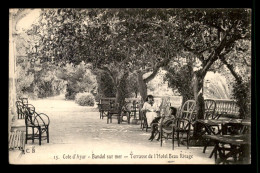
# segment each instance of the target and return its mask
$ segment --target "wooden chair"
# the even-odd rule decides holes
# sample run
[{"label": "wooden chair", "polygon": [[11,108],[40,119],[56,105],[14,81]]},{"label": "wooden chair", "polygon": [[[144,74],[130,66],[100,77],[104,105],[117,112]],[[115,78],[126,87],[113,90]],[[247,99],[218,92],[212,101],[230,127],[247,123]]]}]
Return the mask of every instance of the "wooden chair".
[{"label": "wooden chair", "polygon": [[[49,128],[50,120],[48,116],[46,114],[42,113],[36,113],[35,110],[34,106],[30,104],[28,104],[25,112],[25,116],[26,132],[26,137],[25,142],[27,145],[27,141],[31,139],[34,144],[34,140],[37,139],[39,140],[39,145],[41,145],[41,141],[45,139],[47,140],[47,143],[49,143]],[[28,129],[30,128],[32,129],[32,133],[30,134],[28,133]],[[45,136],[43,135],[46,134]]]},{"label": "wooden chair", "polygon": [[130,117],[133,116],[134,116],[134,119],[136,119],[137,113],[139,116],[140,105],[140,101],[138,101],[134,100],[132,103],[131,112]]},{"label": "wooden chair", "polygon": [[159,142],[160,137],[161,133],[160,135],[159,125],[162,121],[165,128],[169,128],[168,127],[169,118],[171,120],[174,118],[176,118],[177,110],[178,109],[172,106],[171,105],[170,98],[168,97],[164,97],[163,99],[162,97],[161,103],[159,107],[159,117],[154,119],[152,123],[151,124],[152,133],[150,139],[151,141],[155,138],[157,134],[159,134],[157,139]]},{"label": "wooden chair", "polygon": [[[214,120],[215,119],[219,119],[221,114],[216,113],[216,102],[214,100],[210,99],[205,99],[204,102],[205,107],[204,118],[206,120],[210,120],[210,119]],[[208,125],[203,127],[201,132],[201,136],[207,133],[211,132],[215,134],[219,134],[220,133],[220,129],[219,125],[213,124],[212,125],[208,124]],[[207,147],[211,142],[211,141],[204,137],[202,137],[202,141],[204,144],[203,154],[204,153],[205,153]]]},{"label": "wooden chair", "polygon": [[110,104],[110,108],[107,115],[107,125],[109,122],[109,120],[111,124],[112,122],[112,116],[115,116],[113,115],[117,116],[118,122],[119,125],[120,123],[120,118],[121,110],[119,108],[119,104],[117,103],[114,102],[116,101],[111,101]]},{"label": "wooden chair", "polygon": [[195,100],[187,100],[182,107],[181,111],[178,118],[177,118],[176,122],[177,122],[176,126],[173,127],[174,132],[177,133],[178,147],[180,144],[180,140],[181,140],[180,136],[181,134],[183,139],[184,138],[186,137],[183,137],[183,134],[187,134],[186,135],[187,148],[189,148],[189,142],[190,134],[192,130],[192,125],[195,120],[196,116],[196,112],[195,111],[196,107],[196,103]]},{"label": "wooden chair", "polygon": [[[215,112],[216,108],[216,102],[214,100],[208,99],[206,99],[204,100],[205,106],[204,119],[207,120],[211,120],[209,119],[215,120],[213,119],[218,119],[220,118],[220,114],[216,114]],[[220,132],[220,129],[219,125],[212,125],[207,127],[208,128],[210,128],[212,132],[214,132],[216,134]],[[205,133],[205,132],[206,131],[202,132]]]},{"label": "wooden chair", "polygon": [[[177,118],[173,117],[173,118],[168,120],[167,122],[163,122],[165,120],[162,120],[160,127],[161,147],[162,145],[163,138],[170,139],[168,138],[172,139],[172,147],[174,150],[174,141],[175,135],[178,142],[178,147],[180,144],[181,139],[186,139],[187,144],[187,148],[189,148],[189,141],[192,125],[192,124],[195,120],[195,112],[196,104],[195,100],[187,100],[183,105],[180,112],[178,113]],[[186,137],[183,136],[185,133]]]},{"label": "wooden chair", "polygon": [[147,133],[149,127],[150,128],[151,128],[148,124],[146,116],[146,112],[144,111],[142,111],[140,112],[141,116],[141,129],[144,130],[145,129]]},{"label": "wooden chair", "polygon": [[[133,117],[135,118],[133,119],[137,119],[137,115],[139,116],[139,112],[141,101],[141,99],[139,98],[125,98],[125,102],[127,105],[128,110],[130,114],[130,118]],[[140,117],[138,118],[139,120],[140,118]]]},{"label": "wooden chair", "polygon": [[[146,112],[141,110],[143,106],[144,103],[140,103],[142,104],[139,103],[139,116],[141,121],[141,129],[144,130],[145,128],[147,133],[148,129],[148,128],[152,128],[150,127],[154,125],[152,123],[151,126],[149,126],[147,121]],[[160,115],[161,109],[156,113]],[[163,98],[157,97],[157,99],[161,99]]]},{"label": "wooden chair", "polygon": [[23,104],[28,104],[28,98],[27,98],[22,97],[18,99],[21,100]]},{"label": "wooden chair", "polygon": [[115,100],[115,98],[111,98],[113,97],[109,98],[101,98],[98,105],[99,110],[100,114],[100,119],[104,119],[103,118],[108,116],[108,112],[111,108],[111,102],[114,102]]},{"label": "wooden chair", "polygon": [[126,122],[129,124],[130,124],[130,120],[132,111],[133,104],[132,106],[133,103],[131,101],[127,101],[126,103],[125,101],[124,107],[123,105],[120,117],[120,123],[124,122],[123,118],[125,117],[127,118]]},{"label": "wooden chair", "polygon": [[166,116],[162,117],[162,118],[161,122],[159,126],[160,136],[160,145],[162,148],[162,144],[163,138],[164,138],[168,140],[168,139],[172,139],[172,149],[174,149],[174,136],[175,132],[174,128],[176,127],[177,121],[178,119],[174,117],[170,118],[171,119],[166,119]]},{"label": "wooden chair", "polygon": [[28,104],[28,98],[19,98],[16,102],[16,107],[18,118],[19,119],[24,119],[25,117],[24,112],[26,108],[26,107]]},{"label": "wooden chair", "polygon": [[150,128],[151,128],[153,124],[150,126],[148,124],[146,115],[146,111],[141,111],[140,109],[139,115],[140,113],[141,121],[141,129],[144,130],[145,129],[147,133],[149,127]]},{"label": "wooden chair", "polygon": [[215,114],[216,104],[217,103],[213,100],[209,99],[205,99],[204,102],[205,106],[204,119],[219,119],[220,116],[217,114]]},{"label": "wooden chair", "polygon": [[100,119],[104,119],[102,118],[107,117],[108,113],[108,112],[110,109],[110,104],[108,103],[109,104],[101,103],[103,104],[99,104],[100,110]]}]

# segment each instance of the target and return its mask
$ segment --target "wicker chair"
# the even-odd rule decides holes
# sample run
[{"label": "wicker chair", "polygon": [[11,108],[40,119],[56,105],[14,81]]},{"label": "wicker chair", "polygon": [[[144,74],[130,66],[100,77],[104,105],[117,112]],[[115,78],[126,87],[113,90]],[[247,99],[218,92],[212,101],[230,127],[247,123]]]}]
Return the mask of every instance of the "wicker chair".
[{"label": "wicker chair", "polygon": [[205,107],[204,119],[218,119],[220,116],[217,114],[215,114],[216,104],[217,103],[213,100],[209,99],[205,99],[204,101]]},{"label": "wicker chair", "polygon": [[141,116],[140,114],[141,118],[141,129],[144,130],[145,129],[147,133],[149,127],[150,128],[151,128],[148,124],[146,116],[146,112],[144,111],[140,111]]},{"label": "wicker chair", "polygon": [[[161,147],[162,145],[163,138],[170,139],[172,139],[172,149],[174,149],[174,143],[175,135],[178,142],[178,147],[180,144],[181,139],[186,139],[187,144],[187,148],[189,148],[189,141],[193,120],[194,122],[195,116],[194,117],[195,114],[196,102],[193,100],[187,100],[183,105],[180,111],[177,116],[177,118],[174,117],[166,121],[162,120],[162,122],[160,126],[160,131]],[[182,136],[185,134],[187,136]]]}]

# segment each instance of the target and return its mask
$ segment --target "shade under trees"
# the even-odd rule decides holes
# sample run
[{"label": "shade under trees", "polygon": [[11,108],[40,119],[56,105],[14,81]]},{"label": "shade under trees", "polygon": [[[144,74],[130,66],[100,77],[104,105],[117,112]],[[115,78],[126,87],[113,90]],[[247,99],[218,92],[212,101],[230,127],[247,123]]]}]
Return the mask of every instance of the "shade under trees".
[{"label": "shade under trees", "polygon": [[[204,79],[208,71],[215,71],[225,65],[235,78],[237,85],[237,98],[242,110],[244,105],[248,103],[248,100],[242,101],[243,94],[248,90],[249,86],[244,84],[245,80],[235,69],[234,57],[241,60],[246,62],[245,64],[251,66],[247,59],[251,56],[237,55],[238,50],[244,54],[250,50],[251,32],[251,11],[247,9],[44,9],[40,17],[39,23],[34,26],[32,30],[28,31],[28,34],[37,35],[36,44],[32,45],[35,51],[29,53],[29,58],[32,60],[38,59],[42,62],[48,61],[60,66],[70,63],[77,65],[83,61],[87,63],[91,63],[93,68],[104,72],[108,75],[114,87],[117,102],[122,106],[126,93],[125,87],[130,76],[136,76],[138,87],[138,91],[144,100],[147,94],[147,83],[153,79],[161,68],[165,67],[173,62],[178,62],[180,57],[189,61],[175,69],[174,66],[168,68],[172,79],[178,79],[178,76],[182,70],[189,70],[188,78],[192,77],[191,81],[180,80],[181,85],[189,85],[188,89],[184,91],[179,90],[185,97],[192,94],[197,103],[197,119],[203,118],[203,96],[201,91],[203,87]],[[248,109],[240,111],[242,118],[248,113]],[[147,73],[151,74],[144,78],[144,75]],[[196,67],[192,71],[190,67]],[[244,66],[241,62],[239,66]]]}]

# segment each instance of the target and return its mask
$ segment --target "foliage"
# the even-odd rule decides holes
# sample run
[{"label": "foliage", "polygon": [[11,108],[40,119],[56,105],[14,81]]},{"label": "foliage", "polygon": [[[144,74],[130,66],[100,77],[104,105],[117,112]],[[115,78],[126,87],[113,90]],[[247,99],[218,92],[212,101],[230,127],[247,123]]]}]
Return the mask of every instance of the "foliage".
[{"label": "foliage", "polygon": [[94,106],[95,100],[94,96],[90,93],[86,92],[84,93],[77,93],[75,97],[75,102],[81,106]]},{"label": "foliage", "polygon": [[57,67],[47,62],[45,63],[39,63],[31,64],[31,68],[30,71],[34,73],[34,93],[38,98],[51,97],[49,96],[59,95],[62,90],[63,90],[64,86],[64,84],[62,80],[58,79],[56,75],[57,71]]},{"label": "foliage", "polygon": [[[38,43],[33,47],[38,48],[36,52],[38,58],[42,61],[52,61],[60,65],[64,65],[70,61],[74,64],[78,64],[83,61],[91,63],[94,68],[98,68],[107,72],[111,78],[116,90],[116,95],[120,94],[127,95],[123,91],[125,85],[124,80],[133,72],[140,73],[139,77],[148,72],[152,72],[152,75],[141,81],[145,84],[156,75],[160,67],[165,66],[171,58],[176,58],[176,54],[185,51],[191,52],[195,58],[200,61],[200,67],[195,70],[195,79],[194,88],[199,91],[203,84],[203,79],[208,71],[214,69],[213,63],[227,55],[232,50],[236,41],[249,38],[251,33],[250,10],[246,9],[157,9],[43,9],[39,24],[35,26],[31,34],[39,36]],[[139,85],[141,80],[138,76]]]},{"label": "foliage", "polygon": [[174,94],[172,89],[170,88],[169,87],[168,81],[166,79],[165,81],[165,76],[167,73],[167,71],[163,70],[160,69],[158,73],[157,74],[154,79],[147,83],[147,89],[148,93],[152,93],[154,95],[161,96],[165,95],[169,96]]},{"label": "foliage", "polygon": [[177,89],[179,93],[183,96],[183,103],[188,100],[191,99],[193,99],[194,96],[193,91],[192,79],[193,75],[193,64],[191,61],[187,63],[187,64],[180,67],[178,67],[178,64],[175,64],[175,66],[171,66],[167,68],[167,72],[164,79],[168,81],[168,85],[174,90]]},{"label": "foliage", "polygon": [[103,69],[109,73],[116,88],[120,87],[120,82],[127,73],[131,73],[135,70],[145,69],[145,72],[154,71],[153,76],[157,73],[159,66],[163,66],[160,62],[165,58],[169,58],[169,53],[174,51],[167,51],[167,45],[166,41],[165,30],[161,28],[162,21],[169,21],[170,17],[165,10],[159,9],[117,9],[113,10],[107,9],[47,9],[42,11],[39,24],[34,27],[28,34],[38,35],[38,42],[35,46],[37,48],[37,57],[44,61],[53,61],[59,64],[65,64],[69,62],[77,64],[83,61],[92,63],[95,68]]},{"label": "foliage", "polygon": [[236,103],[239,107],[239,110],[240,118],[244,119],[245,118],[251,118],[250,105],[251,107],[251,97],[250,82],[241,82],[236,80],[233,85],[233,97],[236,101]]},{"label": "foliage", "polygon": [[91,65],[86,64],[83,62],[78,65],[74,66],[73,64],[67,64],[61,69],[60,70],[58,74],[58,77],[63,80],[66,81],[66,91],[65,98],[68,99],[75,99],[75,95],[78,93],[87,92],[93,93],[96,92],[97,84],[96,78],[91,71],[90,66]]},{"label": "foliage", "polygon": [[17,96],[18,98],[25,94],[29,93],[31,91],[31,87],[33,84],[34,78],[34,74],[30,73],[28,73],[28,68],[26,69],[22,68],[24,67],[18,66],[17,69],[17,75],[16,88]]},{"label": "foliage", "polygon": [[226,66],[223,66],[218,69],[217,70],[221,72],[227,79],[229,81],[229,85],[232,90],[232,96],[234,100],[235,98],[237,105],[238,105],[241,118],[244,118],[250,115],[251,90],[251,41],[247,39],[242,39],[244,40],[237,40],[234,44],[232,48],[227,54],[224,55],[220,58],[221,62]]},{"label": "foliage", "polygon": [[[251,40],[244,39],[240,40],[237,40],[234,44],[233,48],[225,55],[225,60],[227,64],[232,65],[232,67],[235,73],[236,73],[243,78],[240,78],[244,81],[249,81],[249,80],[251,77]],[[230,84],[233,80],[234,82],[234,76],[221,60],[220,59],[216,61],[214,65],[214,71],[216,71],[220,73],[226,77]]]},{"label": "foliage", "polygon": [[63,90],[64,86],[64,84],[62,80],[57,78],[56,74],[57,70],[57,67],[52,64],[48,63],[33,63],[33,64],[29,62],[28,61],[27,57],[18,57],[17,64],[17,92],[18,96],[21,95],[27,95],[33,98],[42,98],[57,95],[59,95],[62,90]]},{"label": "foliage", "polygon": [[136,74],[132,73],[134,74],[130,74],[126,80],[128,81],[126,81],[127,83],[126,85],[127,89],[127,97],[137,97],[139,92],[138,87],[138,83]]},{"label": "foliage", "polygon": [[[203,78],[209,70],[215,70],[213,64],[224,55],[227,55],[233,48],[236,41],[246,39],[250,39],[251,29],[250,10],[246,9],[181,9],[179,16],[179,28],[177,29],[180,33],[180,42],[184,49],[194,54],[199,61],[201,61],[201,68],[197,69],[199,76]],[[199,89],[203,86],[200,84]]]},{"label": "foliage", "polygon": [[[201,91],[203,84],[204,78],[208,71],[214,69],[213,65],[217,60],[221,60],[222,64],[227,59],[226,55],[232,50],[236,41],[246,39],[250,39],[251,33],[251,15],[250,10],[246,9],[181,9],[177,17],[178,19],[178,24],[176,29],[179,33],[179,42],[184,51],[188,51],[194,55],[201,63],[200,67],[196,68],[192,79],[193,83],[194,97],[196,101],[197,118],[202,119],[204,114],[203,109],[203,99]],[[201,129],[199,126],[195,128],[194,138],[198,135]]]},{"label": "foliage", "polygon": [[96,74],[97,82],[98,85],[97,90],[97,95],[95,96],[95,100],[98,101],[103,97],[114,97],[116,96],[116,92],[115,88],[114,83],[113,83],[111,78],[107,72],[101,72],[103,71],[99,72],[97,70]]}]

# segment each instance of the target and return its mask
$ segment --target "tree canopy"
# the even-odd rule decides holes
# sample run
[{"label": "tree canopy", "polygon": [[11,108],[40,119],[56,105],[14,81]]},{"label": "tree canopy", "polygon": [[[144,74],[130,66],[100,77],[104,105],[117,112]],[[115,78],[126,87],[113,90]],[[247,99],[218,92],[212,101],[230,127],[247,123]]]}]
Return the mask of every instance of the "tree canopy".
[{"label": "tree canopy", "polygon": [[[64,65],[67,63],[72,63],[76,65],[82,62],[91,63],[93,68],[106,72],[111,78],[116,90],[116,95],[123,95],[124,81],[122,81],[135,74],[138,82],[139,92],[147,89],[147,83],[155,77],[161,67],[165,67],[172,62],[179,62],[181,58],[189,61],[189,66],[193,68],[193,77],[191,83],[183,82],[193,87],[194,93],[194,98],[197,99],[198,94],[203,85],[203,79],[208,71],[213,71],[225,65],[231,72],[233,76],[237,76],[236,72],[239,65],[244,66],[243,63],[250,66],[249,58],[251,29],[251,11],[247,9],[135,9],[82,9],[43,9],[38,23],[27,33],[34,36],[35,41],[28,53],[31,60],[40,59],[41,62],[50,61],[57,65]],[[171,68],[172,75],[177,75],[179,68]],[[248,73],[250,69],[245,67],[243,72]],[[144,78],[144,73],[151,74]],[[140,93],[144,98],[147,93]],[[181,68],[185,69],[184,64],[181,64]],[[234,68],[232,64],[236,64]]]}]

